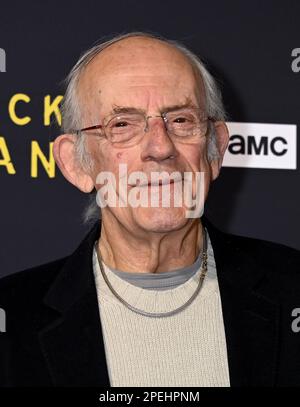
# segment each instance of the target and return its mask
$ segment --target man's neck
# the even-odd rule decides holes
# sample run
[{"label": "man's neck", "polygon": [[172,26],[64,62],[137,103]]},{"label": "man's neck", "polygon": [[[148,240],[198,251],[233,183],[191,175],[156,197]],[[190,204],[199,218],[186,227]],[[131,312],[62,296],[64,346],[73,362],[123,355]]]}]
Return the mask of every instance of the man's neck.
[{"label": "man's neck", "polygon": [[108,266],[122,271],[133,272],[157,273],[164,272],[188,266],[194,263],[202,247],[203,231],[203,227],[200,219],[192,219],[181,229],[166,233],[157,233],[145,231],[145,233],[126,227],[118,221],[104,217],[102,220],[101,235],[98,244],[98,250],[100,250],[103,261]]}]

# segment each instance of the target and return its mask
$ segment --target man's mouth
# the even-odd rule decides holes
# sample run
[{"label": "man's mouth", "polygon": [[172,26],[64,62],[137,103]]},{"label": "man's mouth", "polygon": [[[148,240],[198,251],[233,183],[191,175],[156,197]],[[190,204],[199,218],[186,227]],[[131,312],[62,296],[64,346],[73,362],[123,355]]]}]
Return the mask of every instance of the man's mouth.
[{"label": "man's mouth", "polygon": [[148,182],[142,182],[138,184],[133,185],[139,187],[140,187],[159,186],[171,184],[173,184],[177,182],[182,182],[183,179],[181,175],[177,175],[173,177],[172,178],[168,177],[156,179],[149,180]]}]

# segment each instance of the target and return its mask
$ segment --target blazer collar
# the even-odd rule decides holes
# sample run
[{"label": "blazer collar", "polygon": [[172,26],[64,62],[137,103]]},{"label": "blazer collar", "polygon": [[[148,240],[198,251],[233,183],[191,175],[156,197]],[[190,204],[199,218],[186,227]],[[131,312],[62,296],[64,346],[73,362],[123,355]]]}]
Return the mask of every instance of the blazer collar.
[{"label": "blazer collar", "polygon": [[110,386],[108,370],[106,362],[104,341],[98,305],[98,301],[93,272],[92,257],[94,243],[100,235],[101,226],[100,221],[95,223],[86,237],[75,251],[67,260],[44,298],[44,304],[57,312],[55,318],[48,322],[39,333],[40,343],[54,386]]},{"label": "blazer collar", "polygon": [[[247,239],[223,233],[213,226],[203,215],[201,219],[208,231],[214,252],[220,291],[227,348],[231,386],[266,385],[273,385],[275,380],[277,347],[278,347],[278,326],[279,310],[272,297],[276,284],[271,282],[267,269],[264,270],[246,243]],[[92,260],[93,247],[101,232],[101,221],[97,221],[81,244],[66,261],[44,299],[44,304],[56,311],[56,317],[50,320],[39,333],[40,345],[50,372],[54,386],[110,386],[108,368],[106,362],[103,333],[100,318],[97,295],[94,278]]]},{"label": "blazer collar", "polygon": [[227,347],[231,386],[273,386],[276,382],[276,371],[279,342],[279,306],[276,301],[278,286],[278,274],[271,271],[268,260],[262,260],[268,254],[264,252],[262,241],[224,233],[214,227],[205,217],[202,223],[207,226],[214,252],[221,299]]},{"label": "blazer collar", "polygon": [[93,250],[95,241],[99,238],[101,230],[101,222],[99,219],[93,226],[89,232],[72,255],[68,257],[65,263],[54,282],[47,293],[44,299],[44,303],[62,313],[66,311],[90,289],[94,286],[94,280],[92,258]]}]

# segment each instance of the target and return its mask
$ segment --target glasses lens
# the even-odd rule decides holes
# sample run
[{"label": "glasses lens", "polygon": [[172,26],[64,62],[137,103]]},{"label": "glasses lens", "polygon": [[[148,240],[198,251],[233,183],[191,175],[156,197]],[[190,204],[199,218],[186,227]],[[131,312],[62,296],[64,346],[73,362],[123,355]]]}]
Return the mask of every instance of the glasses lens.
[{"label": "glasses lens", "polygon": [[144,128],[145,121],[143,116],[138,114],[126,114],[122,115],[119,115],[111,119],[107,124],[106,129],[107,135],[112,143],[125,143],[130,141],[138,136],[142,135],[143,126]]},{"label": "glasses lens", "polygon": [[201,110],[195,109],[186,109],[177,111],[166,113],[167,127],[168,131],[180,137],[184,137],[201,136],[206,130],[206,119]]}]

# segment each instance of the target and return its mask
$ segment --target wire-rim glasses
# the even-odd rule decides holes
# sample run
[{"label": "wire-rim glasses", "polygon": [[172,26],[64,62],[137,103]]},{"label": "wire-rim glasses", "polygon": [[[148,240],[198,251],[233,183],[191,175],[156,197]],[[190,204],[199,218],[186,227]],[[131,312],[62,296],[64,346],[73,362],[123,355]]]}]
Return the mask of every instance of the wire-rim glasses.
[{"label": "wire-rim glasses", "polygon": [[194,142],[207,135],[208,125],[208,120],[215,121],[214,118],[208,116],[199,108],[184,108],[176,110],[165,112],[160,115],[147,116],[144,113],[131,111],[111,115],[103,120],[103,124],[99,124],[92,126],[83,128],[79,130],[74,130],[75,134],[79,135],[83,132],[89,132],[96,135],[105,137],[113,144],[126,147],[139,142],[145,133],[149,131],[149,125],[148,120],[151,118],[162,118],[164,123],[165,129],[170,136],[174,137],[177,141],[185,143]]}]

